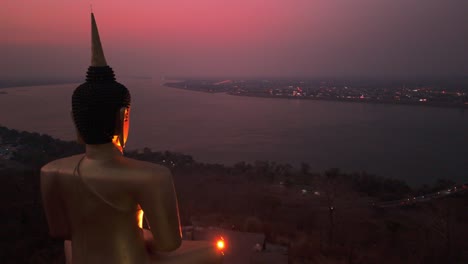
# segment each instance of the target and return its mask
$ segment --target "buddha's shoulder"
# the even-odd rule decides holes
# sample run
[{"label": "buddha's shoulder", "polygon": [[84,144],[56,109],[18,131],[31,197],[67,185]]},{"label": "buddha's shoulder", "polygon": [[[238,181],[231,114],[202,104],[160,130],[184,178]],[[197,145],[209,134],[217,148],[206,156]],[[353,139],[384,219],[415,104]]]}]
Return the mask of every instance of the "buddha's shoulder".
[{"label": "buddha's shoulder", "polygon": [[76,163],[82,158],[84,154],[77,154],[79,155],[75,155],[67,157],[54,160],[48,163],[41,168],[41,172],[44,173],[51,173],[60,171],[70,167],[76,166]]},{"label": "buddha's shoulder", "polygon": [[162,179],[167,178],[171,178],[171,174],[170,170],[166,167],[161,165],[149,162],[137,160],[129,158],[125,158],[125,169],[129,172],[133,172],[133,174],[136,174],[143,179],[153,180],[156,178],[160,178]]}]

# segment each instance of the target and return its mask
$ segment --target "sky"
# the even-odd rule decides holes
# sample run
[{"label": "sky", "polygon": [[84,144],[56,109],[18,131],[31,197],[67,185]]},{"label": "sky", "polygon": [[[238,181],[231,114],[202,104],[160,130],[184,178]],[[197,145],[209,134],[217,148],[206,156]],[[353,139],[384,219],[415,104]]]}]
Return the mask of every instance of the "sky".
[{"label": "sky", "polygon": [[3,0],[0,12],[0,79],[72,77],[84,76],[90,61],[90,2],[96,18],[107,61],[118,76],[158,76],[163,75],[205,77],[392,77],[468,75],[468,1],[464,0],[135,0],[96,0],[92,1],[52,0]]}]

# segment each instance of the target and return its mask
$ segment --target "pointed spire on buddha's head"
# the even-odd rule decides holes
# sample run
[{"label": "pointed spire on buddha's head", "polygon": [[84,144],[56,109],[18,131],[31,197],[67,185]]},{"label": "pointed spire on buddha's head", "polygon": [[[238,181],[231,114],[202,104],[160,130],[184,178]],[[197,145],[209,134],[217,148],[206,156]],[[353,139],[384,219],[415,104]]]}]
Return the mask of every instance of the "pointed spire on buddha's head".
[{"label": "pointed spire on buddha's head", "polygon": [[92,44],[92,49],[91,66],[98,67],[103,67],[107,66],[107,63],[104,54],[100,38],[99,33],[95,19],[94,15],[95,14],[91,13],[91,22]]},{"label": "pointed spire on buddha's head", "polygon": [[88,69],[86,81],[88,82],[105,81],[115,81],[115,76],[113,71],[111,67],[109,67],[106,61],[100,38],[98,29],[96,21],[93,13],[91,13],[91,64]]},{"label": "pointed spire on buddha's head", "polygon": [[72,108],[73,120],[80,135],[86,144],[102,144],[111,142],[115,134],[116,120],[116,115],[122,107],[129,108],[131,97],[127,88],[123,85],[117,82],[113,70],[107,64],[102,47],[95,19],[93,13],[91,13],[91,26],[92,48],[91,64],[88,69],[86,77],[86,81],[76,88],[72,96]]}]

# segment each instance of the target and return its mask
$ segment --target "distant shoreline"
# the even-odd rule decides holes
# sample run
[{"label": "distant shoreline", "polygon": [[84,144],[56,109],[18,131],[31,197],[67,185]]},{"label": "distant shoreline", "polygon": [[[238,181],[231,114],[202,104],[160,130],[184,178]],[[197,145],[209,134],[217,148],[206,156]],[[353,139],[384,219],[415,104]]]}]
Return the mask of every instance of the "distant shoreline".
[{"label": "distant shoreline", "polygon": [[70,84],[79,83],[83,81],[84,80],[36,80],[20,81],[22,80],[16,81],[10,81],[0,80],[0,89],[12,88],[27,87],[36,86],[51,85]]},{"label": "distant shoreline", "polygon": [[162,84],[166,87],[198,92],[208,93],[212,94],[219,93],[224,93],[229,95],[243,97],[241,96],[248,97],[266,98],[277,99],[300,100],[330,101],[328,102],[342,102],[357,103],[376,104],[401,105],[431,107],[445,108],[449,108],[468,109],[468,104],[439,103],[437,102],[417,102],[405,101],[387,100],[365,99],[343,98],[312,97],[308,96],[296,97],[285,95],[273,95],[254,93],[246,93],[238,94],[227,91],[212,91],[196,89],[185,88],[173,85],[167,85],[168,83]]},{"label": "distant shoreline", "polygon": [[447,108],[451,108],[468,109],[468,105],[458,104],[443,103],[431,102],[414,102],[406,101],[386,100],[364,99],[359,99],[337,98],[329,98],[321,97],[323,98],[311,97],[303,97],[281,96],[275,96],[252,94],[237,94],[226,92],[227,94],[235,96],[257,97],[262,98],[273,98],[295,100],[309,100],[324,101],[339,102],[362,103],[379,104],[398,105],[421,106],[432,107]]},{"label": "distant shoreline", "polygon": [[[75,77],[77,78],[57,79],[36,79],[22,80],[18,79],[14,80],[0,80],[0,89],[8,88],[29,87],[36,86],[53,85],[80,84],[86,81],[84,77]],[[152,79],[152,77],[144,76],[122,76],[121,79]]]}]

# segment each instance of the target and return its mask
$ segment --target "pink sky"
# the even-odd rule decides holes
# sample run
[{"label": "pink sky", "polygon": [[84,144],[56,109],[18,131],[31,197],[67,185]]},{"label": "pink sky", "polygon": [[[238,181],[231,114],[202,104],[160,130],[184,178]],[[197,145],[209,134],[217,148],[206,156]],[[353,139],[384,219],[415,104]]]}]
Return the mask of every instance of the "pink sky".
[{"label": "pink sky", "polygon": [[[224,75],[229,76],[356,76],[441,75],[466,74],[468,70],[468,20],[464,12],[468,9],[468,1],[410,0],[186,0],[142,0],[138,1],[116,0],[92,1],[107,60],[117,73],[123,75],[156,75],[163,74],[206,76]],[[0,65],[0,79],[26,77],[83,76],[89,63],[90,31],[89,1],[39,0],[5,0],[0,11],[0,54],[3,61]]]}]

